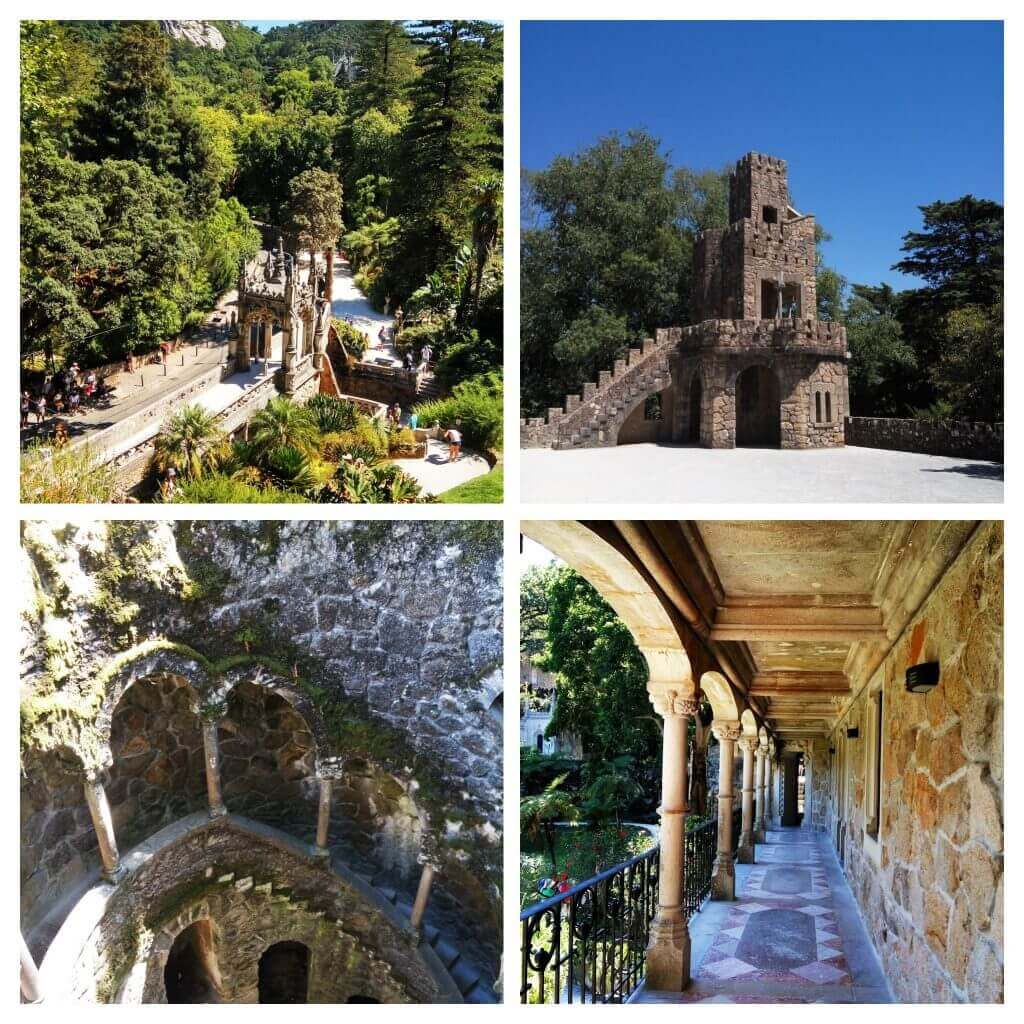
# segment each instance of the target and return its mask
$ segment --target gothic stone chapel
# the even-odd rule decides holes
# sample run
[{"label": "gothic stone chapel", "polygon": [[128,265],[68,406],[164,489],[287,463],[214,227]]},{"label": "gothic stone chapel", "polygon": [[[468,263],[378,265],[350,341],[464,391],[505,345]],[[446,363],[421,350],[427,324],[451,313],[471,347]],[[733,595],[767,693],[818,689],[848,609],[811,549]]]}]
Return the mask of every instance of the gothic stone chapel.
[{"label": "gothic stone chapel", "polygon": [[584,385],[582,396],[568,395],[564,409],[549,409],[547,418],[522,422],[523,447],[579,448],[651,441],[690,442],[713,448],[771,446],[792,449],[843,446],[844,420],[849,408],[845,327],[816,319],[815,222],[812,215],[799,213],[790,203],[786,161],[751,152],[738,161],[729,181],[729,226],[702,231],[694,246],[693,325],[661,329],[592,382]]}]

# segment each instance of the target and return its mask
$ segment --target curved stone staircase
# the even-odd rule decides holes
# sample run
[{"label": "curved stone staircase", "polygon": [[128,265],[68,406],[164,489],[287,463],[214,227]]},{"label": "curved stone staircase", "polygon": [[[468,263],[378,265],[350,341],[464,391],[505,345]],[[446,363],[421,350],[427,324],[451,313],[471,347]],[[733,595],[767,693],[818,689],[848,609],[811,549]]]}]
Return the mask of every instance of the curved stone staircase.
[{"label": "curved stone staircase", "polygon": [[545,447],[556,449],[615,446],[623,422],[641,400],[671,384],[669,358],[681,339],[681,328],[658,329],[654,338],[645,339],[640,348],[631,348],[626,358],[616,359],[613,369],[600,371],[597,382],[584,384],[582,394],[566,396],[564,408],[549,408],[546,418],[520,420],[522,448]]},{"label": "curved stone staircase", "polygon": [[[29,941],[46,975],[66,975],[65,966],[75,961],[82,944],[88,940],[116,886],[105,881],[95,872],[36,928]],[[499,1003],[490,978],[472,964],[445,934],[424,922],[420,939],[421,954],[430,967],[451,985],[452,1002],[457,991],[465,1003]],[[323,862],[341,882],[354,887],[398,928],[409,929],[412,907],[382,876],[371,877],[348,866],[343,860],[334,856]],[[240,893],[250,892],[286,905],[291,909],[329,920],[342,941],[351,941],[342,924],[317,905],[316,896],[295,892],[292,885],[229,872],[215,877],[218,884],[233,887]],[[155,854],[195,830],[208,828],[212,824],[206,812],[197,812],[173,822],[139,844],[121,859],[128,877]],[[314,856],[308,844],[269,825],[233,814],[228,816],[233,826],[270,839],[304,855]],[[214,869],[209,867],[206,876],[213,879]],[[378,965],[390,970],[383,958]]]}]

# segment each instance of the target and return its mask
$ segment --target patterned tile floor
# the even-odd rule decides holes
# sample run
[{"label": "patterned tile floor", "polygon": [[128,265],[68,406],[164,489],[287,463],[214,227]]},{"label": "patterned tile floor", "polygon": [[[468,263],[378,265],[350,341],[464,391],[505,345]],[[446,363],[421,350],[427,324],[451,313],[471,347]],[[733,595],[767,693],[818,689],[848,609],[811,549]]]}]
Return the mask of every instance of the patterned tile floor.
[{"label": "patterned tile floor", "polygon": [[891,996],[847,883],[824,836],[802,829],[779,829],[767,832],[766,843],[757,845],[754,865],[737,865],[737,899],[732,902],[709,902],[691,921],[692,981],[686,992],[673,994],[642,991],[637,1002],[777,1002],[781,1003],[854,1002],[890,1002]]}]

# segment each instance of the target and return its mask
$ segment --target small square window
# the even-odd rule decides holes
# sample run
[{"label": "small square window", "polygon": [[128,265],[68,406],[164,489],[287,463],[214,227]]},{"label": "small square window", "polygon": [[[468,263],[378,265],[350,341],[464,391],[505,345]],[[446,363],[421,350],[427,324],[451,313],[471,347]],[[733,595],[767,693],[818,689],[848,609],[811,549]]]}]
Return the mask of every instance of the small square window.
[{"label": "small square window", "polygon": [[778,210],[774,206],[763,206],[762,215],[763,222],[770,224],[774,224],[778,222]]}]

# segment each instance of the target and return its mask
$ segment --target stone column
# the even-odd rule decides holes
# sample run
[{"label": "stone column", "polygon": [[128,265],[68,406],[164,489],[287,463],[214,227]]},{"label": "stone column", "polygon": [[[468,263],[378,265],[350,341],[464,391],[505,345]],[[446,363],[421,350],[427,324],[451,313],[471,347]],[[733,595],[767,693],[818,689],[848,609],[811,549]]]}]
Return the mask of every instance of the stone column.
[{"label": "stone column", "polygon": [[735,900],[735,872],[732,849],[733,780],[735,743],[741,733],[739,722],[718,722],[712,724],[712,731],[720,744],[719,765],[717,853],[713,868],[711,898],[719,900]]},{"label": "stone column", "polygon": [[209,817],[214,818],[228,814],[222,796],[218,730],[219,718],[207,719],[203,718],[202,723],[206,784],[208,797]]},{"label": "stone column", "polygon": [[329,858],[329,849],[328,845],[332,794],[332,778],[320,777],[319,785],[318,818],[314,854],[319,857]]},{"label": "stone column", "polygon": [[410,925],[413,931],[418,932],[422,923],[436,869],[434,865],[428,860],[423,860],[423,867],[410,919]]},{"label": "stone column", "polygon": [[742,736],[737,743],[743,752],[742,818],[740,840],[737,852],[737,858],[740,863],[755,863],[753,828],[754,796],[754,754],[758,741],[755,736]]},{"label": "stone column", "polygon": [[20,974],[21,993],[26,1003],[39,1003],[43,1001],[43,994],[38,970],[31,953],[22,935],[21,937]]},{"label": "stone column", "polygon": [[98,769],[86,773],[84,784],[84,793],[98,842],[104,878],[111,883],[116,883],[123,872],[119,857],[110,810],[103,785],[100,779]]},{"label": "stone column", "polygon": [[687,718],[697,715],[698,701],[680,689],[674,689],[651,681],[648,685],[650,699],[656,711],[664,720],[662,762],[661,834],[659,860],[659,907],[650,929],[650,938],[647,953],[647,988],[662,991],[682,991],[690,981],[690,938],[687,919],[682,904],[685,875],[684,847],[686,810]]},{"label": "stone column", "polygon": [[756,761],[755,766],[755,813],[754,836],[755,843],[765,843],[765,810],[767,759],[767,749],[766,745],[760,745],[755,752]]}]

